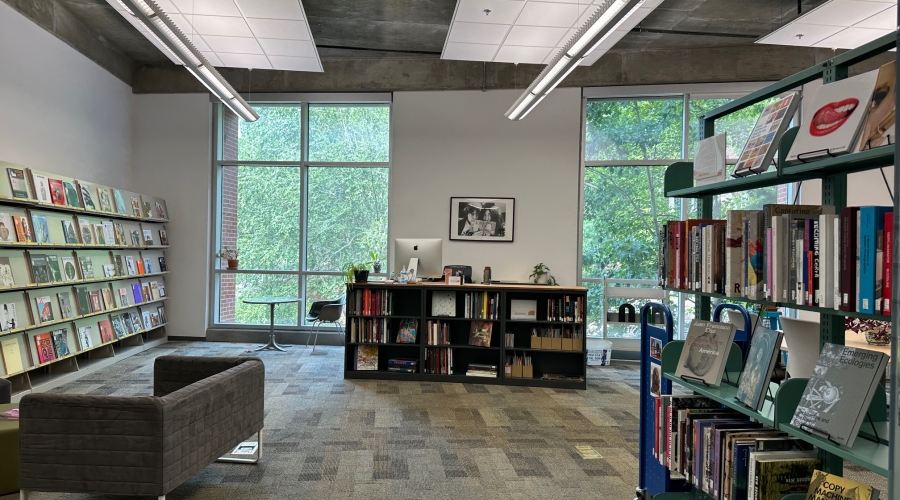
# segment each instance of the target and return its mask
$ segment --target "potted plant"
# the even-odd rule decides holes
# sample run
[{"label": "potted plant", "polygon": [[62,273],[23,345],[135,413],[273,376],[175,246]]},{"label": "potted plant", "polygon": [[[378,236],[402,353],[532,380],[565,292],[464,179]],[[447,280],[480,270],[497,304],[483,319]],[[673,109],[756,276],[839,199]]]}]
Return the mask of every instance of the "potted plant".
[{"label": "potted plant", "polygon": [[368,281],[369,268],[368,267],[369,263],[349,263],[344,266],[343,273],[346,283],[364,283]]},{"label": "potted plant", "polygon": [[374,251],[370,251],[369,254],[371,261],[372,268],[373,272],[377,274],[381,272],[381,259],[378,253]]},{"label": "potted plant", "polygon": [[551,275],[548,267],[544,263],[540,263],[534,266],[533,271],[529,277],[535,284],[557,285],[555,277]]},{"label": "potted plant", "polygon": [[227,261],[227,269],[232,270],[238,269],[239,262],[238,259],[238,250],[230,248],[226,246],[221,249],[216,255],[217,258],[223,259]]}]

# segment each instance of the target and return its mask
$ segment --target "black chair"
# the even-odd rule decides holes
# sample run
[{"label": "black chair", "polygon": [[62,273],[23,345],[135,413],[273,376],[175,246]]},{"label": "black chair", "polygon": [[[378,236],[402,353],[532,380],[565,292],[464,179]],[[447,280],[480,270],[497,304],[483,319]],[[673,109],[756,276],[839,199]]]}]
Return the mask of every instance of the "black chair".
[{"label": "black chair", "polygon": [[11,402],[11,383],[9,380],[0,378],[0,404],[7,404]]},{"label": "black chair", "polygon": [[[318,301],[313,303],[307,316],[307,321],[313,324],[315,331],[315,337],[312,351],[314,352],[317,344],[317,339],[320,326],[324,323],[330,323],[339,326],[343,345],[344,339],[343,325],[339,321],[342,314],[345,302],[345,294],[338,299],[329,301]],[[309,336],[307,342],[307,347],[309,342]]]}]

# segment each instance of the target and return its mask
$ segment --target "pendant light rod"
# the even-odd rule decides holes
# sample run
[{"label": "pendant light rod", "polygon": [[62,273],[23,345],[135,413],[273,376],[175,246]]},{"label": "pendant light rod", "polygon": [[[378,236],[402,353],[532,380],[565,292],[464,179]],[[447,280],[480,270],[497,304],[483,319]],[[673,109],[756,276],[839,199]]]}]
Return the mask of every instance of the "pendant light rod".
[{"label": "pendant light rod", "polygon": [[215,96],[232,111],[244,120],[250,122],[258,120],[259,116],[255,111],[222,76],[153,0],[118,0],[121,5],[144,26],[146,30],[168,49],[171,55],[177,60]]}]

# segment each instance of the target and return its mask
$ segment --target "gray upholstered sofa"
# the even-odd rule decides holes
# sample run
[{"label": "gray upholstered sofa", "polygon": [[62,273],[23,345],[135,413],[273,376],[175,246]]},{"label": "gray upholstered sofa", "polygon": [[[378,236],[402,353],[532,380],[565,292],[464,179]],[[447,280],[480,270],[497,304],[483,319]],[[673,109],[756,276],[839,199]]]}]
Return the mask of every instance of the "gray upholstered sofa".
[{"label": "gray upholstered sofa", "polygon": [[263,429],[264,365],[258,357],[215,358],[176,356],[156,357],[154,368],[154,396],[124,397],[54,394],[28,394],[20,401],[20,457],[19,484],[24,500],[29,491],[70,492],[157,496],[161,499],[187,479],[233,449],[236,445]]}]

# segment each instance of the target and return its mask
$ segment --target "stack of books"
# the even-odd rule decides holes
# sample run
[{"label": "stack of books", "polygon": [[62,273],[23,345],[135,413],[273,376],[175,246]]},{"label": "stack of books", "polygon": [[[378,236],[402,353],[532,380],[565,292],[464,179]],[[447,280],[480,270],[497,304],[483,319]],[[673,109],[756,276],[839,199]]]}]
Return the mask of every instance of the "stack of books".
[{"label": "stack of books", "polygon": [[418,363],[418,359],[400,358],[393,358],[388,360],[388,366],[387,370],[390,372],[407,373],[417,373]]},{"label": "stack of books", "polygon": [[483,364],[473,363],[469,363],[467,371],[466,376],[484,377],[497,378],[497,365]]}]

